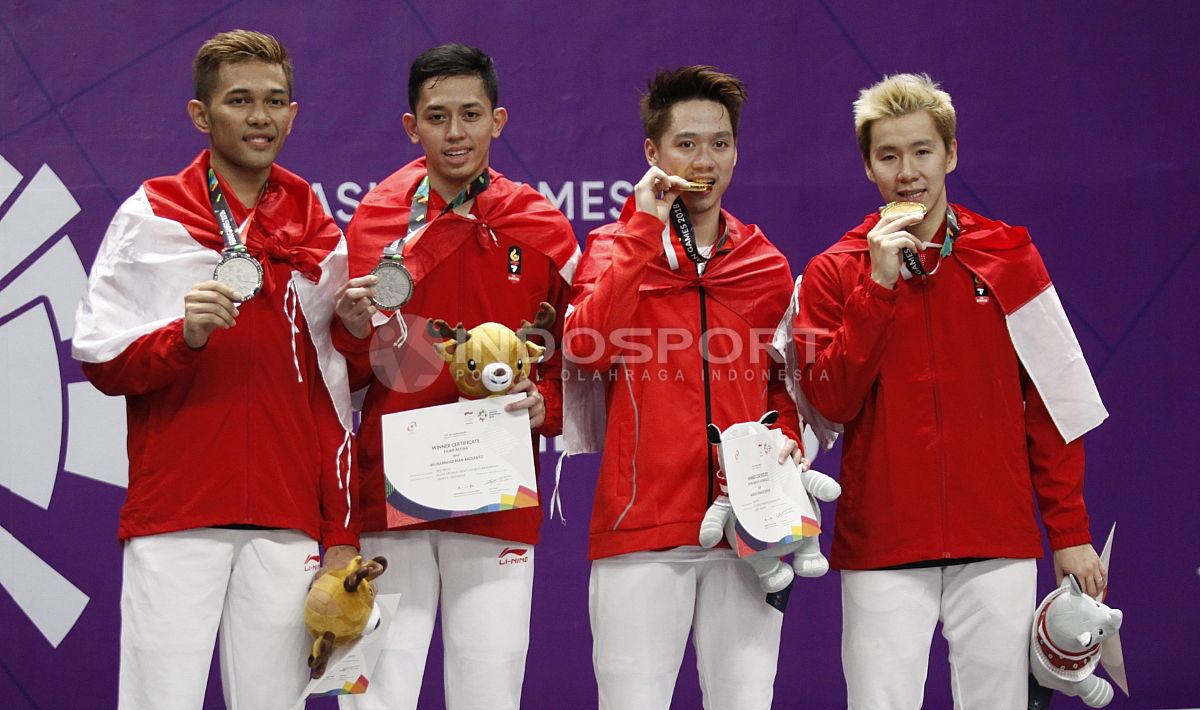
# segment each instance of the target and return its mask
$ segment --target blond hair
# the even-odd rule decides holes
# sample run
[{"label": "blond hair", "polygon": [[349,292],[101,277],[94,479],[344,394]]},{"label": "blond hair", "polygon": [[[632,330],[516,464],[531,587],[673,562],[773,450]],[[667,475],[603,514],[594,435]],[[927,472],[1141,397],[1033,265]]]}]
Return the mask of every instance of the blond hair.
[{"label": "blond hair", "polygon": [[273,35],[241,29],[217,34],[203,44],[197,53],[193,63],[195,98],[205,103],[209,102],[212,92],[216,86],[221,65],[253,61],[259,61],[280,66],[284,72],[288,94],[291,95],[293,74],[291,61],[286,49]]},{"label": "blond hair", "polygon": [[864,160],[870,162],[871,128],[874,121],[887,118],[897,118],[921,111],[928,112],[935,124],[937,130],[948,151],[956,134],[956,116],[950,95],[946,92],[926,74],[904,74],[887,75],[879,82],[861,91],[857,100],[853,103],[856,138]]}]

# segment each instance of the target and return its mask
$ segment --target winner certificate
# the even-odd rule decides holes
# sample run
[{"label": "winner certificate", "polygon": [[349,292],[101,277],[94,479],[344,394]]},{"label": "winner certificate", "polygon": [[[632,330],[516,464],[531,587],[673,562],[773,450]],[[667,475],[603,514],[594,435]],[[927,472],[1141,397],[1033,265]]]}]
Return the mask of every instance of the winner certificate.
[{"label": "winner certificate", "polygon": [[389,414],[382,417],[382,425],[387,521],[389,527],[402,527],[432,520],[536,506],[538,501],[528,410],[510,413],[503,408],[526,395],[517,394],[454,403]]},{"label": "winner certificate", "polygon": [[782,465],[778,461],[779,452],[784,442],[784,434],[777,429],[723,441],[721,445],[729,498],[736,517],[736,533],[749,550],[739,550],[739,556],[819,534],[820,528],[815,504],[803,486],[799,467],[789,458]]}]

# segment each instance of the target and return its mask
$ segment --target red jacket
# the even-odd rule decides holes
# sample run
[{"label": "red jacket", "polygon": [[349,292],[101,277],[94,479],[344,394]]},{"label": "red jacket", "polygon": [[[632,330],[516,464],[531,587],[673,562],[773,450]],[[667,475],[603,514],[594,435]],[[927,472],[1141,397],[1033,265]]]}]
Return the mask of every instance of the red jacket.
[{"label": "red jacket", "polygon": [[809,263],[802,279],[796,324],[799,351],[816,353],[801,372],[801,387],[813,406],[828,419],[844,424],[841,482],[844,489],[838,503],[831,564],[839,569],[869,569],[928,560],[977,557],[1040,558],[1042,549],[1030,488],[1034,489],[1053,550],[1090,542],[1083,492],[1083,440],[1066,443],[1016,353],[1005,316],[1050,284],[1045,269],[1025,230],[987,219],[955,205],[962,233],[933,276],[899,281],[892,291],[872,281],[865,234],[879,221],[875,214]]},{"label": "red jacket", "polygon": [[[723,429],[735,423],[757,419],[769,409],[780,411],[777,426],[798,442],[798,416],[785,388],[782,367],[766,353],[771,336],[787,306],[792,283],[786,259],[755,226],[745,226],[727,212],[721,212],[728,237],[700,275],[672,238],[676,270],[669,264],[662,237],[664,225],[657,217],[637,212],[630,197],[619,221],[592,231],[577,274],[564,347],[583,372],[568,371],[568,376],[587,378],[606,389],[607,427],[591,523],[589,558],[595,559],[636,551],[697,545],[700,521],[719,492],[714,484],[716,453],[706,438],[707,421]],[[700,352],[701,333],[709,332],[711,357],[706,363]]]},{"label": "red jacket", "polygon": [[[333,301],[313,284],[345,279],[345,260],[341,234],[316,201],[306,181],[275,165],[248,230],[245,245],[264,267],[264,290],[241,306],[235,327],[213,332],[204,348],[192,351],[182,337],[183,295],[196,283],[210,279],[223,245],[206,191],[207,150],[179,175],[150,180],[120,208],[102,243],[78,317],[74,349],[85,374],[102,393],[127,397],[129,486],[120,515],[119,539],[215,525],[242,524],[297,529],[328,545],[357,544],[356,523],[349,518],[353,482],[350,475],[348,394],[341,360],[324,339],[326,355],[337,362],[323,365],[307,323],[318,322],[327,331]],[[336,380],[339,365],[346,427],[340,422],[327,382]],[[223,192],[240,224],[249,213],[227,184]]]},{"label": "red jacket", "polygon": [[[452,212],[438,217],[446,201],[431,189],[428,214],[431,221],[404,260],[415,281],[414,296],[401,310],[408,319],[440,319],[469,328],[490,320],[517,329],[523,320],[532,321],[542,300],[554,306],[559,316],[550,331],[558,340],[579,250],[569,223],[546,199],[529,187],[515,184],[492,169],[490,187],[476,197],[469,218]],[[448,369],[442,366],[422,322],[409,330],[407,345],[395,350],[381,338],[356,339],[338,320],[333,327],[333,341],[349,362],[352,389],[366,388],[358,440],[358,461],[361,478],[360,497],[365,531],[387,530],[381,416],[389,413],[455,402],[460,396]],[[365,275],[378,264],[383,249],[406,231],[413,193],[426,173],[423,157],[392,174],[366,196],[348,228],[351,277]],[[411,526],[405,530],[438,529],[537,544],[543,509],[533,507],[462,517]],[[539,435],[557,436],[562,426],[561,357],[557,352],[538,366],[536,380],[547,409],[545,424],[531,436],[536,461]],[[510,256],[514,247],[520,251],[520,273],[510,278]],[[413,380],[401,386],[390,386],[382,378],[397,377]],[[394,321],[375,330],[390,334]]]}]

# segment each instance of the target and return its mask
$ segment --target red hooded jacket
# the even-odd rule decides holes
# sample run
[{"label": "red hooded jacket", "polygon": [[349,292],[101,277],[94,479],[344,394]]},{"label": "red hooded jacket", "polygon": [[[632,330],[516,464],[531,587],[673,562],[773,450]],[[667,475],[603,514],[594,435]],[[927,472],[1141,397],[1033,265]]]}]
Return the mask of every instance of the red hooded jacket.
[{"label": "red hooded jacket", "polygon": [[[401,309],[408,319],[440,319],[469,328],[491,320],[517,330],[523,320],[532,321],[542,300],[554,306],[559,316],[550,330],[556,341],[560,338],[573,272],[580,252],[569,223],[545,198],[528,186],[518,185],[492,169],[490,186],[475,198],[469,217],[452,212],[440,215],[446,201],[432,189],[429,196],[429,225],[406,253],[405,264],[416,281],[412,300]],[[333,342],[349,361],[352,390],[366,388],[358,445],[364,531],[387,530],[381,418],[384,414],[455,402],[460,397],[452,376],[437,358],[422,323],[409,330],[407,345],[391,348],[392,322],[377,329],[373,336],[359,340],[346,331],[339,318],[333,325]],[[414,192],[427,173],[424,157],[405,166],[374,188],[362,202],[348,228],[351,277],[366,275],[376,266],[385,247],[405,233]],[[467,533],[531,544],[538,543],[542,508],[530,507],[430,522],[403,528],[409,530],[433,529]],[[544,425],[531,436],[537,463],[538,435],[555,436],[562,431],[561,354],[556,353],[538,366],[535,380],[547,406]],[[510,274],[513,248],[519,252],[519,274]]]},{"label": "red hooded jacket", "polygon": [[[178,175],[151,179],[117,211],[97,257],[77,322],[74,350],[86,376],[102,393],[126,396],[128,424],[129,487],[120,515],[119,539],[215,525],[242,524],[297,529],[328,545],[357,544],[356,523],[349,518],[353,496],[349,436],[349,405],[342,360],[307,324],[319,321],[326,330],[333,302],[315,286],[345,279],[345,258],[341,232],[320,206],[306,181],[278,166],[272,166],[267,186],[250,219],[244,244],[265,270],[262,293],[240,305],[236,326],[213,332],[204,348],[192,351],[182,338],[183,296],[194,284],[210,279],[224,245],[205,187],[210,154],[206,150]],[[252,214],[223,182],[223,191],[239,224]],[[346,418],[340,422],[328,382],[339,382]],[[317,288],[307,301],[306,289]]]},{"label": "red hooded jacket", "polygon": [[[788,262],[757,227],[744,225],[726,211],[721,213],[727,236],[700,275],[674,238],[670,242],[676,268],[672,268],[663,240],[664,223],[655,216],[637,212],[630,197],[618,221],[592,231],[577,274],[564,347],[582,371],[567,371],[567,376],[587,378],[606,390],[607,427],[591,522],[589,558],[596,559],[631,552],[698,544],[699,523],[719,492],[715,483],[716,454],[706,435],[707,421],[723,429],[735,423],[758,419],[769,409],[781,412],[776,425],[798,443],[798,415],[786,391],[781,364],[767,354],[771,336],[787,306],[792,285]],[[710,356],[706,362],[700,345],[707,332]]]},{"label": "red hooded jacket", "polygon": [[1044,265],[1025,230],[985,218],[955,205],[961,231],[953,250],[930,276],[900,280],[890,291],[871,280],[866,235],[879,219],[874,214],[809,263],[802,279],[796,325],[799,351],[816,354],[801,372],[801,387],[812,405],[828,419],[844,424],[841,476],[843,491],[838,503],[831,564],[839,569],[870,569],[931,560],[982,557],[1033,558],[1042,554],[1031,489],[1035,493],[1053,550],[1090,542],[1083,492],[1083,440],[1065,442],[1016,352],[1005,317],[1050,286]]}]

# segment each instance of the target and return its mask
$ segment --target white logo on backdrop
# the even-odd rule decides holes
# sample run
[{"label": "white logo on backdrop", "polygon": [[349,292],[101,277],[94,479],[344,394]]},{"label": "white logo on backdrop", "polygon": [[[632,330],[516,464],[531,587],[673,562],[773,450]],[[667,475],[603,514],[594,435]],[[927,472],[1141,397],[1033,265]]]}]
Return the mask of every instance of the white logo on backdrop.
[{"label": "white logo on backdrop", "polygon": [[[50,510],[60,473],[66,472],[121,487],[126,485],[125,421],[123,400],[102,395],[86,382],[64,383],[58,358],[73,334],[75,309],[86,288],[87,274],[69,237],[58,232],[81,208],[54,171],[43,164],[0,217],[0,279],[9,281],[0,292],[0,392],[5,393],[0,407],[0,448],[5,461],[0,470],[0,485],[44,512]],[[90,597],[0,524],[0,583],[43,635],[56,648],[74,626]],[[0,205],[5,205],[22,184],[24,176],[0,156]],[[30,262],[31,256],[53,241],[50,247]],[[46,527],[64,524],[46,517]]]}]

